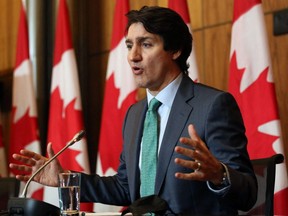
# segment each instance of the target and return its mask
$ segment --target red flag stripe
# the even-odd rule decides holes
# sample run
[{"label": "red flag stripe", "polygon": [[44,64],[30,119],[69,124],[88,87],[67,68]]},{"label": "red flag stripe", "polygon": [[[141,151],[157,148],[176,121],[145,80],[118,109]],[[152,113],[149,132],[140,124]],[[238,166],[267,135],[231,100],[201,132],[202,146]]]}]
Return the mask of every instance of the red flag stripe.
[{"label": "red flag stripe", "polygon": [[26,12],[23,4],[22,3],[20,11],[20,15],[18,31],[17,44],[16,57],[16,61],[15,68],[19,67],[19,66],[25,59],[29,59],[29,46],[28,31],[26,15]]},{"label": "red flag stripe", "polygon": [[54,60],[54,65],[58,64],[60,62],[62,55],[66,50],[73,49],[72,45],[71,32],[70,26],[69,19],[67,19],[67,16],[69,16],[68,9],[65,1],[61,0],[59,2],[59,10],[56,28],[57,37],[55,37],[55,41]]},{"label": "red flag stripe", "polygon": [[129,1],[125,0],[117,0],[116,2],[114,14],[113,23],[113,30],[111,42],[111,49],[113,50],[118,45],[125,35],[125,28],[127,23],[127,19],[125,15],[129,10]]},{"label": "red flag stripe", "polygon": [[233,19],[233,23],[241,16],[256,5],[259,4],[261,4],[261,0],[234,0],[234,8]]},{"label": "red flag stripe", "polygon": [[168,3],[168,7],[174,10],[180,14],[182,18],[185,22],[185,23],[189,23],[190,25],[190,19],[189,12],[187,4],[187,0],[169,0]]}]

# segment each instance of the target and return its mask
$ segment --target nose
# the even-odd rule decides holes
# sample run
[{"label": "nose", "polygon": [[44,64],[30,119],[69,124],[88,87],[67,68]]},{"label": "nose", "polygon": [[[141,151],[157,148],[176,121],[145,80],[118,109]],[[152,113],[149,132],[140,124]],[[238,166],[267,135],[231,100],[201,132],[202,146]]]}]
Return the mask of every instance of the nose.
[{"label": "nose", "polygon": [[134,46],[129,50],[128,57],[129,61],[136,62],[141,60],[142,59],[141,54],[140,48],[136,46]]}]

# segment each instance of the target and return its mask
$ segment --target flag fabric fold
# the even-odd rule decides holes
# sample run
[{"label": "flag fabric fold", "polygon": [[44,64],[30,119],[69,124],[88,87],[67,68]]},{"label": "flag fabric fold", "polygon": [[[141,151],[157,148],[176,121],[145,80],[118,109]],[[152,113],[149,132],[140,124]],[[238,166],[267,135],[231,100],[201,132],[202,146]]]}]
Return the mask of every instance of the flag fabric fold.
[{"label": "flag fabric fold", "polygon": [[[261,0],[234,0],[234,11],[231,42],[230,63],[229,90],[235,97],[242,113],[246,129],[246,133],[248,140],[248,151],[251,159],[269,157],[277,153],[282,153],[284,156],[284,147],[281,138],[281,131],[274,83],[269,49],[264,17]],[[274,204],[274,213],[277,215],[288,215],[288,207],[286,203],[288,199],[288,190],[287,171],[285,162],[277,166],[276,173]]]},{"label": "flag fabric fold", "polygon": [[[190,21],[190,17],[187,2],[187,0],[169,0],[168,3],[168,8],[169,8],[175,11],[179,14],[180,14],[183,20],[184,20],[188,27],[192,35],[192,33]],[[199,78],[197,65],[196,58],[195,49],[193,46],[192,51],[187,61],[190,66],[189,69],[189,76],[193,81],[198,82],[199,82]]]},{"label": "flag fabric fold", "polygon": [[[72,43],[69,16],[66,0],[60,0],[59,4],[55,35],[54,58],[51,83],[50,98],[50,104],[48,128],[48,142],[51,142],[54,150],[56,152],[60,151],[74,136],[77,133],[84,128],[81,98],[77,67],[75,54]],[[63,168],[81,172],[90,173],[86,140],[84,137],[83,139],[71,146],[64,152],[58,158]],[[46,201],[59,207],[58,198],[58,193],[57,188],[45,187],[44,194],[45,201]],[[80,207],[82,211],[93,211],[93,203],[81,203]]]},{"label": "flag fabric fold", "polygon": [[[127,53],[127,48],[126,48],[124,35],[127,22],[125,15],[129,10],[129,0],[117,0],[115,7],[113,25],[111,44],[111,50],[109,55],[107,71],[102,115],[100,137],[97,158],[97,162],[96,173],[102,176],[112,175],[116,173],[119,163],[119,158],[122,148],[122,124],[127,110],[130,105],[136,102],[137,89],[130,67],[126,59]],[[122,207],[104,205],[98,203],[94,205],[94,211],[99,212],[107,212],[120,211]]]},{"label": "flag fabric fold", "polygon": [[[27,149],[41,154],[41,148],[39,139],[37,117],[36,99],[33,81],[32,66],[29,56],[29,46],[28,29],[26,17],[25,1],[22,1],[18,31],[17,47],[16,54],[16,63],[13,75],[12,112],[12,118],[10,139],[9,158],[9,162],[14,162],[12,156],[13,153],[19,153],[21,149]],[[41,201],[43,197],[43,186],[34,182],[29,187],[27,193],[27,197],[32,197]],[[11,169],[10,175],[14,176],[14,175],[22,173]]]}]

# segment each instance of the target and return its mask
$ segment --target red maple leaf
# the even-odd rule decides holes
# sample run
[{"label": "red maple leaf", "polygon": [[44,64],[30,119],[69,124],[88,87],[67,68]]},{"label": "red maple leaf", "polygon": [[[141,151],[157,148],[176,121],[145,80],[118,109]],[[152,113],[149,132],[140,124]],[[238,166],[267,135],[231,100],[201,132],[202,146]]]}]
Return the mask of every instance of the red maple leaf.
[{"label": "red maple leaf", "polygon": [[119,157],[122,150],[122,126],[123,122],[126,112],[130,105],[136,101],[136,91],[131,92],[125,99],[122,104],[121,108],[117,107],[120,90],[115,87],[114,80],[114,72],[106,82],[104,103],[103,108],[101,126],[101,130],[99,146],[99,151],[103,174],[110,168],[112,168],[116,171],[119,164]]},{"label": "red maple leaf", "polygon": [[248,138],[248,150],[249,154],[252,159],[271,156],[276,153],[275,152],[272,147],[274,141],[280,137],[274,136],[259,131],[259,127],[264,124],[268,123],[274,120],[278,120],[277,104],[275,94],[275,90],[274,83],[267,82],[267,78],[269,67],[265,68],[255,82],[254,82],[246,89],[240,94],[240,83],[245,72],[245,68],[239,69],[237,63],[237,59],[235,51],[231,59],[230,70],[230,90],[236,99],[239,105],[241,112],[243,116],[244,122],[246,129],[246,134]]},{"label": "red maple leaf", "polygon": [[[62,100],[60,96],[59,86],[52,92],[51,97],[49,123],[48,142],[51,142],[54,152],[58,152],[73,138],[76,133],[83,129],[82,115],[82,111],[74,109],[75,105],[76,98],[71,101],[63,111],[64,104]],[[76,171],[84,171],[83,167],[75,160],[76,156],[82,152],[75,150],[70,147],[63,152],[58,158],[62,166],[66,169],[72,169]]]},{"label": "red maple leaf", "polygon": [[[12,158],[12,154],[17,153],[19,153],[21,149],[25,149],[27,145],[31,144],[32,142],[39,141],[37,123],[37,117],[33,117],[29,116],[29,112],[30,108],[28,108],[23,116],[16,122],[12,122],[11,127],[10,143],[9,154],[9,162],[14,162],[16,161]],[[14,107],[12,109],[12,119],[15,119],[15,115],[18,108]],[[15,175],[19,174],[23,174],[23,172],[14,170],[10,171]]]}]

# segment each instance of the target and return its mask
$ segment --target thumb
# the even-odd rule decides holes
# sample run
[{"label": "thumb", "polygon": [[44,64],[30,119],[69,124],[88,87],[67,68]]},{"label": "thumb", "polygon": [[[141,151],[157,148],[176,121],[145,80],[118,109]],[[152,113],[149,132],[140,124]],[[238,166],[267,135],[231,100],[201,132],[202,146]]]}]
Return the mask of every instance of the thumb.
[{"label": "thumb", "polygon": [[55,154],[52,148],[52,144],[50,141],[47,146],[47,153],[49,158],[53,157]]}]

